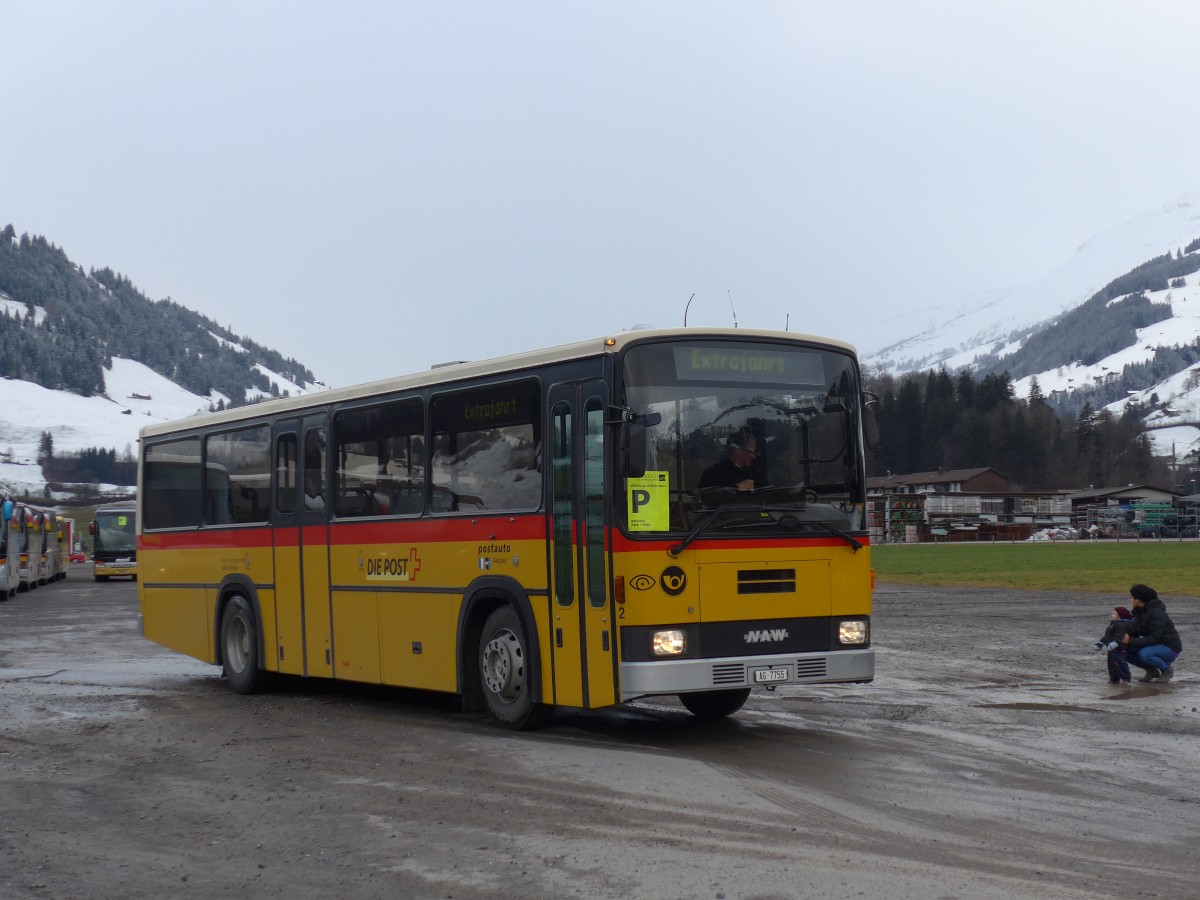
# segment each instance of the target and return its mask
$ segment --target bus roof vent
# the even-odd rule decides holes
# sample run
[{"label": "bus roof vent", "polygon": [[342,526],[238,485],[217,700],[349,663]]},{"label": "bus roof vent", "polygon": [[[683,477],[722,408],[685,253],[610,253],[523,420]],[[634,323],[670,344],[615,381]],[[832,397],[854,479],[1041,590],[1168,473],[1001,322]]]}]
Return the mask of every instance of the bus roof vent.
[{"label": "bus roof vent", "polygon": [[467,360],[452,360],[431,365],[431,370],[434,370],[451,366],[463,364],[471,361]]}]

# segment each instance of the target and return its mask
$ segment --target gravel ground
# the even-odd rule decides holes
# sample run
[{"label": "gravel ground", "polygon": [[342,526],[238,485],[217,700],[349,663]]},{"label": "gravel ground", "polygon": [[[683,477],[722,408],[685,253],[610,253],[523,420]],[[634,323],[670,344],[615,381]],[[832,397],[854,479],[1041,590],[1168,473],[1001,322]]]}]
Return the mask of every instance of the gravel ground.
[{"label": "gravel ground", "polygon": [[[671,699],[596,712],[561,710],[542,731],[514,734],[458,710],[453,697],[288,679],[266,693],[243,698],[227,691],[216,669],[159,648],[136,633],[136,589],[127,583],[96,584],[78,575],[0,604],[0,896],[7,898],[267,897],[592,898],[897,898],[1187,897],[1200,895],[1200,868],[1193,858],[1200,831],[1200,693],[1185,652],[1173,683],[1112,689],[1092,644],[1123,597],[879,586],[876,595],[877,678],[873,684],[763,690],[729,721],[697,722]],[[1195,598],[1165,598],[1188,649],[1196,646],[1200,606]]]}]

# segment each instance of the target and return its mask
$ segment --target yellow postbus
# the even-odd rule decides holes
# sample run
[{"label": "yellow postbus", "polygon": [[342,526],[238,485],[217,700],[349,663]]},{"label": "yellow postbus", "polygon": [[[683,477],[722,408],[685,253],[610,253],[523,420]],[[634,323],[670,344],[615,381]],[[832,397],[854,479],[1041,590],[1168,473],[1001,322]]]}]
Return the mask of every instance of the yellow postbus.
[{"label": "yellow postbus", "polygon": [[93,540],[93,577],[98,582],[108,581],[111,577],[127,577],[137,580],[138,574],[136,522],[138,509],[133,501],[118,501],[97,507],[89,530]]},{"label": "yellow postbus", "polygon": [[737,712],[753,688],[872,680],[875,666],[870,631],[872,576],[865,508],[864,430],[871,444],[877,431],[850,345],[787,332],[692,328],[644,330],[483,362],[456,363],[419,374],[228,410],[141,429],[138,500],[138,586],[143,634],[160,644],[219,666],[236,692],[257,691],[270,672],[451,692],[512,728],[543,722],[556,706],[599,708],[647,697],[673,695],[698,717]]},{"label": "yellow postbus", "polygon": [[23,531],[17,514],[19,510],[13,501],[5,497],[0,502],[0,516],[2,523],[0,530],[0,601],[4,601],[15,595],[21,583],[20,576],[20,564],[19,560],[21,535]]}]

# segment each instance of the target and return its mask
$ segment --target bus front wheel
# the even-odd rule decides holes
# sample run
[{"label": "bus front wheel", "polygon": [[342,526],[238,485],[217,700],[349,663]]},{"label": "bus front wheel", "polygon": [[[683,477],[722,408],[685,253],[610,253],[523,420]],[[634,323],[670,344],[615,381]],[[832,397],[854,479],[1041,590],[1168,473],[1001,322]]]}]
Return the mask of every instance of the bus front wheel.
[{"label": "bus front wheel", "polygon": [[222,616],[221,625],[221,642],[223,673],[230,687],[236,692],[242,694],[253,693],[261,688],[265,675],[260,668],[258,632],[255,617],[248,601],[242,595],[234,595],[228,602]]},{"label": "bus front wheel", "polygon": [[719,718],[731,715],[741,709],[750,694],[750,689],[704,691],[680,694],[679,698],[682,704],[694,715],[700,718]]},{"label": "bus front wheel", "polygon": [[515,610],[510,606],[503,606],[492,612],[487,618],[480,638],[478,658],[482,691],[491,716],[501,723],[515,729],[530,728],[544,723],[553,712],[553,707],[536,702],[532,694],[532,661],[529,654],[529,639]]}]

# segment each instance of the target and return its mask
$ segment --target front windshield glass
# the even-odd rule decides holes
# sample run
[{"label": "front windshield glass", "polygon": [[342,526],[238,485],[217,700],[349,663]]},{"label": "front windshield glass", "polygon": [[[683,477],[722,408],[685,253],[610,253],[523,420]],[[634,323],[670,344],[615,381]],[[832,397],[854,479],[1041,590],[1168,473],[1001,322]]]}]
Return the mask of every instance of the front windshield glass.
[{"label": "front windshield glass", "polygon": [[689,532],[697,528],[720,533],[773,531],[811,534],[863,530],[864,498],[857,369],[851,355],[833,350],[764,342],[696,341],[631,347],[623,359],[624,400],[635,416],[658,413],[662,420],[648,428],[646,476],[627,480],[625,525],[633,533]]},{"label": "front windshield glass", "polygon": [[136,550],[135,517],[132,511],[97,513],[95,520],[94,552],[126,553]]}]

